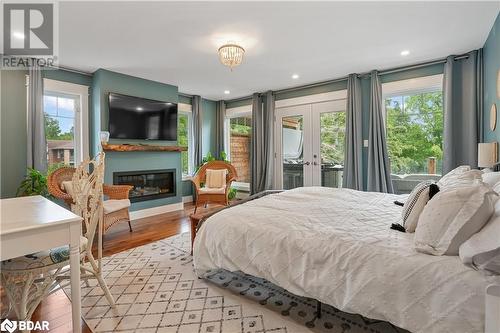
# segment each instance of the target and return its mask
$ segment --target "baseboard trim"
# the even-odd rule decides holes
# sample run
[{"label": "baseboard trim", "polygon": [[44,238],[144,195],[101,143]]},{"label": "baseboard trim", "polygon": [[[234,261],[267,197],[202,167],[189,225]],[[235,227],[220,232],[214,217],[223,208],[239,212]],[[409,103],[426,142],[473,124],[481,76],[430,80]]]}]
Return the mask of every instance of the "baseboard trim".
[{"label": "baseboard trim", "polygon": [[184,209],[184,205],[183,201],[178,203],[171,204],[165,205],[139,210],[130,212],[130,217],[131,221],[143,218],[157,215],[165,213]]},{"label": "baseboard trim", "polygon": [[188,203],[193,202],[193,196],[191,195],[189,196],[183,196],[182,200],[184,204],[185,203]]}]

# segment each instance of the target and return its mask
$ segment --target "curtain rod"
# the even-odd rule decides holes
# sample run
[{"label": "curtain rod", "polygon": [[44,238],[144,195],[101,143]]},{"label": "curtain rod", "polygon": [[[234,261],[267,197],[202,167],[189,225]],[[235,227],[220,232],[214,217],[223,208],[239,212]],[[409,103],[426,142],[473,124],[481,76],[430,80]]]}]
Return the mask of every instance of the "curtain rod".
[{"label": "curtain rod", "polygon": [[[442,63],[446,63],[447,58],[443,58],[437,60],[429,61],[413,65],[397,67],[379,71],[379,75],[385,75],[404,71],[409,70],[416,69],[429,66]],[[305,89],[312,88],[329,84],[345,81],[348,79],[348,75],[340,78],[313,83],[305,85],[277,90],[273,92],[274,95]],[[226,101],[228,103],[241,101],[253,98],[250,96],[246,96]],[[468,53],[460,55],[454,57],[454,60],[464,59],[469,57]],[[360,77],[368,77],[371,72],[366,72],[357,75]]]}]

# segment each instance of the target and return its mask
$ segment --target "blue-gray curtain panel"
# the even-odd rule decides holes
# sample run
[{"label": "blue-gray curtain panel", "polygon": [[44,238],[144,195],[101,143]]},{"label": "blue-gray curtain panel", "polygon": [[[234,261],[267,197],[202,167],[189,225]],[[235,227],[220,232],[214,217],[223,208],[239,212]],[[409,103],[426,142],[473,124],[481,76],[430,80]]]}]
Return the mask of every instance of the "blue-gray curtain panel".
[{"label": "blue-gray curtain panel", "polygon": [[223,101],[218,101],[216,105],[216,155],[214,155],[218,158],[222,158],[222,152],[225,152],[224,141],[224,134],[225,112],[226,108],[225,106],[225,102]]},{"label": "blue-gray curtain panel", "polygon": [[29,69],[28,103],[27,126],[27,167],[36,169],[46,173],[47,170],[47,145],[45,133],[45,121],[43,107],[43,84],[42,71],[40,67],[36,65]]},{"label": "blue-gray curtain panel", "polygon": [[443,134],[443,175],[460,165],[470,165],[477,168],[477,144],[482,141],[483,131],[483,49],[470,52],[466,58],[456,60],[454,56],[449,56],[446,61],[444,69],[443,94],[444,127]]},{"label": "blue-gray curtain panel", "polygon": [[202,102],[200,96],[193,96],[192,101],[192,122],[193,144],[193,162],[195,167],[199,166],[203,158],[202,153]]},{"label": "blue-gray curtain panel", "polygon": [[369,136],[367,182],[367,190],[372,191],[388,193],[393,193],[393,188],[391,178],[386,139],[385,124],[383,115],[382,100],[382,91],[378,73],[377,71],[371,71],[370,111],[369,124]]},{"label": "blue-gray curtain panel", "polygon": [[250,189],[252,194],[267,190],[272,189],[273,185],[274,159],[274,114],[275,100],[273,94],[269,91],[264,95],[254,94],[252,102],[252,128],[250,166],[251,177]]},{"label": "blue-gray curtain panel", "polygon": [[343,182],[343,187],[358,190],[363,190],[362,157],[362,120],[361,97],[361,84],[360,79],[357,74],[351,74],[348,76],[347,89],[346,119],[345,148]]}]

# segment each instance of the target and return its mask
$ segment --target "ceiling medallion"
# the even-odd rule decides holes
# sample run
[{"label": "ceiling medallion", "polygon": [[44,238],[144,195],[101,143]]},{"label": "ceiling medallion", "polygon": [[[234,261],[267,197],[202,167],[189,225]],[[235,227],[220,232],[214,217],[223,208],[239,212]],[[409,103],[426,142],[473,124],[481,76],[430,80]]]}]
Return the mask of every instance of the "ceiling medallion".
[{"label": "ceiling medallion", "polygon": [[236,44],[232,43],[229,43],[222,46],[218,49],[219,58],[222,64],[226,66],[230,67],[231,71],[235,67],[241,64],[243,59],[243,56],[245,52],[244,48]]}]

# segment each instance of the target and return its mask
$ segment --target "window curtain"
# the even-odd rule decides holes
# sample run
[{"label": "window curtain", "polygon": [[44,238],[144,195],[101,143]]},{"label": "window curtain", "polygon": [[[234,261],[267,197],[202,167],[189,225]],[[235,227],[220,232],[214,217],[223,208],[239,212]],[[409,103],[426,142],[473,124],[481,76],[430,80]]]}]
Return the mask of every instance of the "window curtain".
[{"label": "window curtain", "polygon": [[460,165],[470,165],[477,168],[477,144],[482,141],[483,131],[483,118],[482,114],[483,108],[483,53],[481,49],[470,52],[467,58],[455,60],[455,56],[448,56],[444,69],[443,94],[444,128],[443,139],[443,175]]},{"label": "window curtain", "polygon": [[382,91],[379,76],[377,71],[371,71],[371,77],[370,106],[369,128],[368,167],[367,190],[371,191],[389,193],[393,193],[393,189],[390,172],[390,167],[387,148],[385,126],[382,104]]},{"label": "window curtain", "polygon": [[216,105],[216,157],[221,158],[222,158],[221,153],[225,152],[224,141],[224,134],[225,112],[226,108],[225,106],[225,102],[223,101],[218,101]]},{"label": "window curtain", "polygon": [[201,111],[202,113],[201,96],[193,96],[192,101],[192,119],[193,147],[193,162],[195,168],[200,165],[203,158],[202,153],[202,116]]},{"label": "window curtain", "polygon": [[29,69],[28,103],[27,128],[27,167],[36,169],[43,172],[47,172],[47,145],[45,133],[45,121],[43,109],[43,85],[42,70],[39,66],[35,65]]},{"label": "window curtain", "polygon": [[351,74],[348,76],[347,89],[346,120],[345,147],[343,182],[343,187],[358,190],[363,190],[362,157],[362,120],[361,97],[361,83],[357,74]]},{"label": "window curtain", "polygon": [[273,93],[270,91],[264,95],[258,94],[253,94],[252,105],[252,126],[251,149],[251,180],[250,189],[252,194],[273,188],[274,158],[274,127],[275,99]]}]

